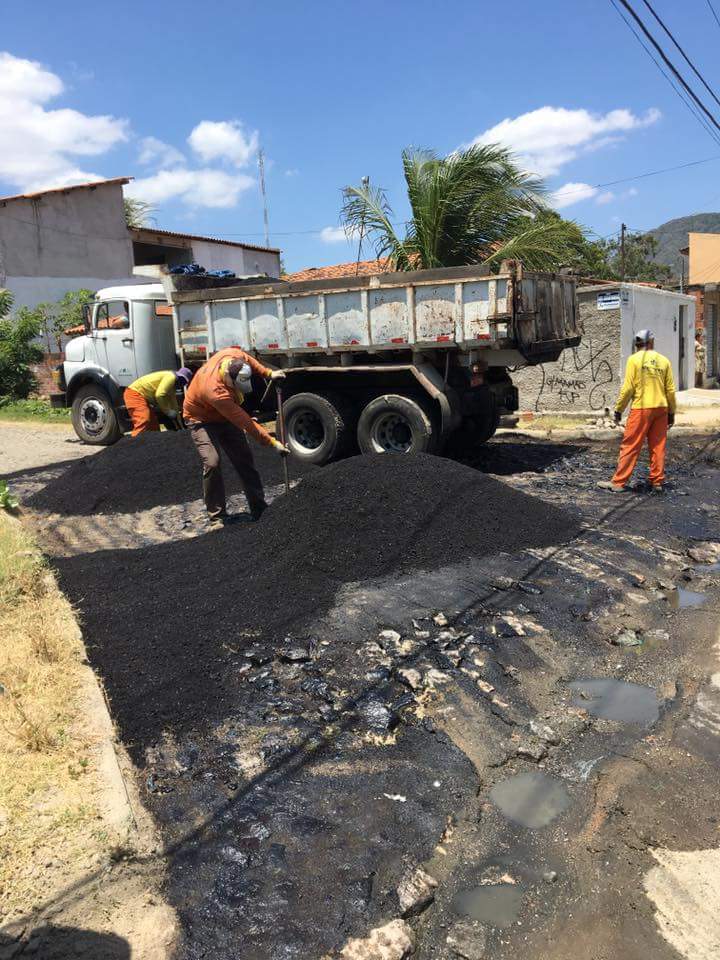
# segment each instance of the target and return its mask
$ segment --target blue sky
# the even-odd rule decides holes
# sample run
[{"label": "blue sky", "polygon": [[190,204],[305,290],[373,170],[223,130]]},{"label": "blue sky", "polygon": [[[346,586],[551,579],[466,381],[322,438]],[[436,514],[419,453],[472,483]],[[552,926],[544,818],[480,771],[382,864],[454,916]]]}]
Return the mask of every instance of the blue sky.
[{"label": "blue sky", "polygon": [[[0,49],[0,193],[7,194],[90,177],[136,176],[135,192],[155,203],[157,226],[262,243],[262,210],[257,185],[256,149],[261,144],[266,155],[272,245],[282,247],[287,270],[354,259],[356,249],[337,233],[342,186],[366,175],[387,189],[399,220],[405,216],[399,152],[410,144],[445,152],[482,137],[507,141],[558,193],[564,212],[604,237],[618,230],[621,219],[634,229],[647,229],[675,216],[720,208],[720,160],[602,190],[593,185],[720,154],[720,148],[679,100],[606,0],[515,0],[505,15],[501,3],[415,0],[254,4],[225,0],[107,3],[30,1],[5,7]],[[704,0],[656,0],[656,7],[713,85],[720,89],[720,30]]]}]

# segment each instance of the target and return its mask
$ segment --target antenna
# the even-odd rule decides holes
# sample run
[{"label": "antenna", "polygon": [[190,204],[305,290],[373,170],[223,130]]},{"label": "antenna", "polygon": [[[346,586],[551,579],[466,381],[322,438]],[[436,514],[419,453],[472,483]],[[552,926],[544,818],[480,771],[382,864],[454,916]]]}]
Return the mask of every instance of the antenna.
[{"label": "antenna", "polygon": [[265,244],[268,248],[270,244],[269,231],[269,225],[267,199],[265,182],[264,167],[264,152],[261,147],[258,152],[258,161],[260,186],[263,204],[264,224]]}]

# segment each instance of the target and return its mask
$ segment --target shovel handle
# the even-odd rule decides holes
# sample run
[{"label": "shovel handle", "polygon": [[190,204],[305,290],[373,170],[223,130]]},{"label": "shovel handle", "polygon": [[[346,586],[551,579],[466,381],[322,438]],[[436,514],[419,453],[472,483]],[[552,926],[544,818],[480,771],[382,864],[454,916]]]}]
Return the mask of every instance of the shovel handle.
[{"label": "shovel handle", "polygon": [[[278,412],[277,421],[278,431],[280,435],[280,442],[286,445],[285,421],[282,400],[282,390],[278,382],[275,382]],[[282,457],[285,488],[287,494],[290,491],[289,472],[286,453]]]}]

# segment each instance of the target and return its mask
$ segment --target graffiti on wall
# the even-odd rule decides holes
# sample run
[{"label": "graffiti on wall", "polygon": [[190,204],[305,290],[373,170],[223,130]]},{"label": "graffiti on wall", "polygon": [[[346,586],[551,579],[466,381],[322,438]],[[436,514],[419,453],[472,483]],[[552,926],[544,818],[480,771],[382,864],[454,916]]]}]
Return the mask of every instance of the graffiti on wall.
[{"label": "graffiti on wall", "polygon": [[563,352],[558,362],[548,368],[544,365],[540,365],[540,384],[534,407],[536,411],[540,410],[542,399],[552,397],[554,403],[563,406],[577,406],[594,411],[603,409],[610,405],[613,398],[610,388],[614,380],[614,374],[611,362],[605,355],[610,348],[613,342],[607,341],[599,345],[589,336],[583,338],[579,346]]}]

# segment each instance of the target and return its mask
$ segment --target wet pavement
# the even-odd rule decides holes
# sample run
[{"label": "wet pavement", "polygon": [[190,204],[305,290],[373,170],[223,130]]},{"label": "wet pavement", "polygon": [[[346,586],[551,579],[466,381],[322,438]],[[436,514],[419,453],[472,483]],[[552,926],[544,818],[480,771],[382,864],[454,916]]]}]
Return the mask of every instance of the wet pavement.
[{"label": "wet pavement", "polygon": [[403,914],[397,891],[408,871],[422,865],[437,883],[432,901],[407,919],[419,960],[471,956],[549,960],[678,958],[660,934],[642,884],[654,844],[717,846],[717,812],[714,806],[717,754],[707,744],[717,722],[712,699],[697,700],[710,674],[720,669],[713,652],[720,599],[720,559],[698,564],[687,552],[720,541],[718,443],[706,439],[676,441],[670,449],[674,488],[660,499],[641,493],[617,500],[594,489],[612,467],[616,447],[499,440],[469,462],[529,494],[569,510],[583,525],[573,541],[405,575],[342,585],[330,607],[304,623],[301,635],[263,647],[244,639],[242,657],[230,657],[234,688],[223,717],[185,728],[180,739],[160,737],[135,758],[145,802],[162,828],[167,874],[166,895],[181,917],[185,937],[177,960],[335,957],[346,941]]}]

